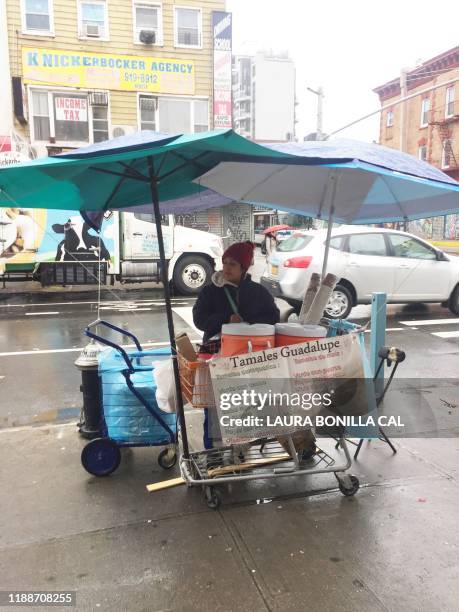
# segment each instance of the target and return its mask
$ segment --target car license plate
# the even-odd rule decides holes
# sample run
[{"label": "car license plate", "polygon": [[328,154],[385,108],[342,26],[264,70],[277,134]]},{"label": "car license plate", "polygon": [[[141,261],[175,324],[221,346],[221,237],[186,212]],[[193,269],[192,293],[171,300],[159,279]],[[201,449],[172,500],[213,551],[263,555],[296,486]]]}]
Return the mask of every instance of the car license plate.
[{"label": "car license plate", "polygon": [[271,265],[271,274],[276,276],[278,275],[279,267],[278,265]]}]

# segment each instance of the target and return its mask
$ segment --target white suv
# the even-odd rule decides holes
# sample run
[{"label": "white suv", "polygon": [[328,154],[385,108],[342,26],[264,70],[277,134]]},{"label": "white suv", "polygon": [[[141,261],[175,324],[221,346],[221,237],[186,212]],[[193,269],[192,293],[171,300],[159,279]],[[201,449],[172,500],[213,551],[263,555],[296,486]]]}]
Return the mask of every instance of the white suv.
[{"label": "white suv", "polygon": [[[346,318],[354,305],[371,303],[372,292],[385,292],[389,303],[430,302],[440,302],[455,314],[459,316],[459,257],[449,256],[416,236],[404,232],[363,226],[342,226],[332,231],[327,271],[337,275],[340,279],[325,311],[325,315],[331,318]],[[275,296],[284,299],[298,311],[301,305],[312,272],[321,273],[326,235],[326,230],[296,231],[291,237],[280,244],[269,260],[260,282]]]}]

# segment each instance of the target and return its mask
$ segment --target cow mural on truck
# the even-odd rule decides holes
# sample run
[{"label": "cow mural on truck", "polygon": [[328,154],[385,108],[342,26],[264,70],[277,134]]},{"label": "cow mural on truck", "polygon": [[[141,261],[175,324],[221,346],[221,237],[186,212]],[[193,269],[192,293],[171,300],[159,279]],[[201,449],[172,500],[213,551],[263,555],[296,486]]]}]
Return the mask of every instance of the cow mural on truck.
[{"label": "cow mural on truck", "polygon": [[[98,279],[94,262],[102,262],[110,282],[162,282],[156,227],[151,214],[128,212],[106,212],[100,235],[96,233],[76,210],[61,210],[15,209],[13,214],[0,218],[0,282],[27,277],[47,285],[91,284]],[[220,265],[224,248],[222,238],[212,233],[175,225],[172,216],[168,214],[162,225],[169,280],[178,294],[195,295],[210,279],[215,269]]]},{"label": "cow mural on truck", "polygon": [[64,234],[64,239],[58,243],[55,261],[110,261],[110,253],[101,237],[90,233],[90,227],[87,222],[83,220],[81,216],[72,216],[64,224],[60,223],[56,223],[52,225],[53,231],[58,234]]},{"label": "cow mural on truck", "polygon": [[77,211],[69,211],[19,208],[5,208],[0,210],[0,264],[11,266],[15,264],[28,264],[32,266],[41,262],[66,261],[107,261],[113,265],[116,251],[115,240],[115,230],[112,219],[105,220],[100,238],[83,219]]}]

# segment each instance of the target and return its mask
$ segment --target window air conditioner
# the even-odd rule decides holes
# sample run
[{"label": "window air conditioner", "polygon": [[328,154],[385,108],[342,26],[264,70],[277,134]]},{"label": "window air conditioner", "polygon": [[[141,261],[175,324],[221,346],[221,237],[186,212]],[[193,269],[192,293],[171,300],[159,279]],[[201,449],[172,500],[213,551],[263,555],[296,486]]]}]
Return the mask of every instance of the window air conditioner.
[{"label": "window air conditioner", "polygon": [[122,125],[113,125],[112,128],[112,138],[115,138],[127,135],[133,133],[137,130],[135,126]]},{"label": "window air conditioner", "polygon": [[84,24],[83,27],[83,32],[85,36],[90,37],[98,38],[101,37],[101,29],[99,25],[97,24]]},{"label": "window air conditioner", "polygon": [[139,39],[141,43],[148,45],[155,44],[156,42],[156,33],[154,30],[150,30],[142,29],[139,34]]}]

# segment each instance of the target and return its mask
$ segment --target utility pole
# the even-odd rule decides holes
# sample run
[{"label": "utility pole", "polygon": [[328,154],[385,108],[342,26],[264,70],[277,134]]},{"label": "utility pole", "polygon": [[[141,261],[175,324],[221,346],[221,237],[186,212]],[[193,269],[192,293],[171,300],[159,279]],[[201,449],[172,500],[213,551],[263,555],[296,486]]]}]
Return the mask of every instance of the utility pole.
[{"label": "utility pole", "polygon": [[307,86],[307,90],[316,95],[317,97],[317,117],[316,126],[317,140],[322,140],[323,138],[322,124],[323,116],[322,106],[324,95],[322,87],[318,87],[317,91]]},{"label": "utility pole", "polygon": [[406,103],[405,99],[407,95],[407,68],[402,68],[400,76],[400,97],[401,101],[400,106],[400,139],[399,148],[403,153],[406,149]]},{"label": "utility pole", "polygon": [[[407,95],[407,69],[402,67],[400,77],[400,98],[401,102],[400,107],[400,132],[399,139],[400,137],[399,150],[403,153],[406,149],[406,135],[407,131],[406,120],[406,103],[405,99]],[[403,230],[408,232],[408,224],[406,220],[403,223]]]}]

